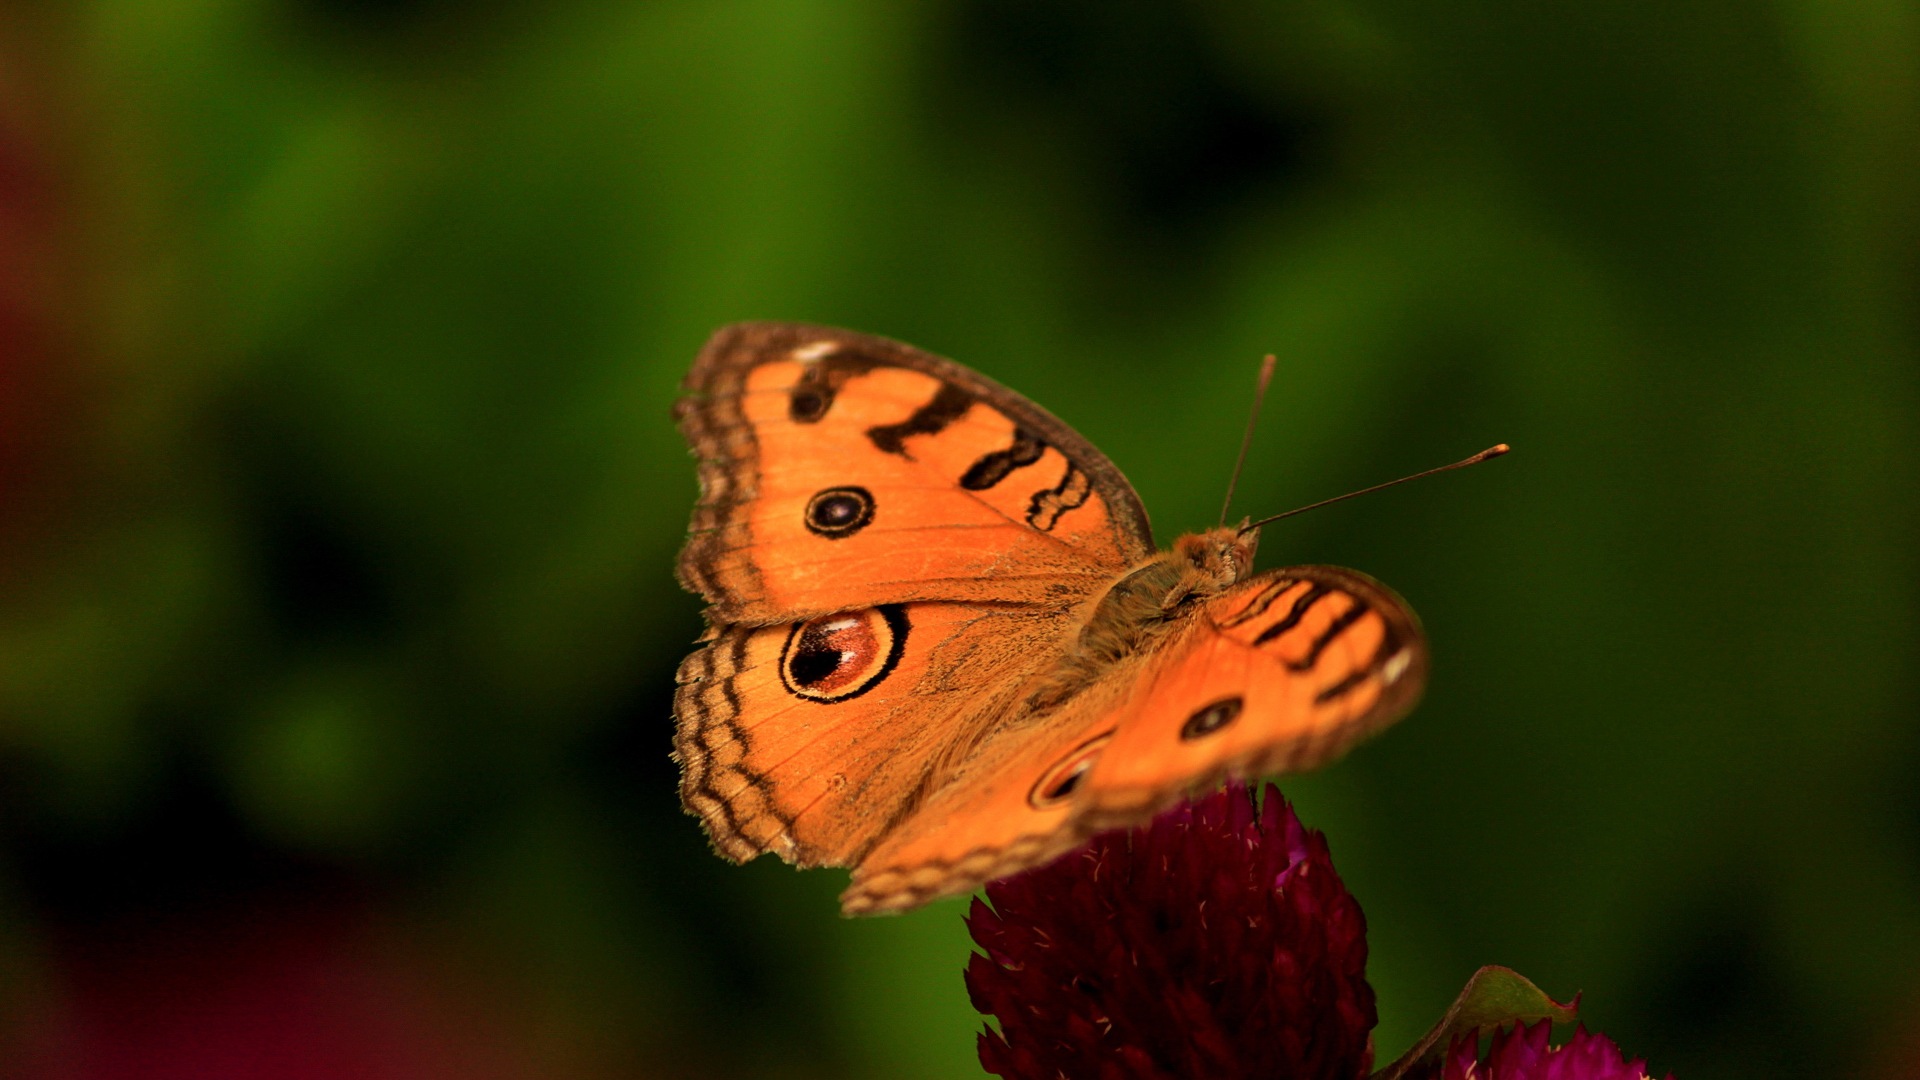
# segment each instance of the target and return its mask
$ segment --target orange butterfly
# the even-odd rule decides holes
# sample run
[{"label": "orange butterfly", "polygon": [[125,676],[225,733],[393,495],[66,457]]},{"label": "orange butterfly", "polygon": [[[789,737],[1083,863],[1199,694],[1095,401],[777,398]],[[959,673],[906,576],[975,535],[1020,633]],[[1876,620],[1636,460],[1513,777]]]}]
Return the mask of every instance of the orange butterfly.
[{"label": "orange butterfly", "polygon": [[724,856],[741,862],[770,850],[793,864],[853,866],[846,913],[902,910],[1051,859],[1102,829],[1139,823],[1193,789],[1227,776],[1297,772],[1323,764],[1407,712],[1423,687],[1428,655],[1414,614],[1386,587],[1352,570],[1306,565],[1252,574],[1258,527],[1188,534],[1157,552],[1142,504],[1118,468],[1068,426],[1021,396],[959,365],[892,341],[830,328],[755,322],[719,330],[696,359],[675,414],[698,459],[701,494],[678,566],[681,581],[708,601],[706,643],[680,666],[675,706],[682,798]]}]

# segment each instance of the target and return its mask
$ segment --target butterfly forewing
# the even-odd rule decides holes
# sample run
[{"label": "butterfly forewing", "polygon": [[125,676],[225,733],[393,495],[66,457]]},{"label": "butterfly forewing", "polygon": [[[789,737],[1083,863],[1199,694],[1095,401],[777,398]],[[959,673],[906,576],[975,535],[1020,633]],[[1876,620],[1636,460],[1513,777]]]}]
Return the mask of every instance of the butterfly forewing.
[{"label": "butterfly forewing", "polygon": [[1333,567],[1301,566],[1267,572],[1208,602],[1149,668],[1086,785],[1090,811],[1103,826],[1130,820],[1172,802],[1194,787],[1227,775],[1253,776],[1300,772],[1328,763],[1361,739],[1406,714],[1425,685],[1425,640],[1409,607],[1384,586],[1357,572]]},{"label": "butterfly forewing", "polygon": [[950,780],[891,831],[860,863],[842,903],[852,912],[895,910],[976,887],[1067,851],[1098,830],[1140,824],[1196,787],[1227,777],[1300,772],[1326,763],[1407,711],[1420,693],[1426,666],[1424,641],[1410,609],[1382,585],[1353,571],[1308,565],[1261,574],[1192,612],[1155,650],[1118,665],[1106,677],[1039,722],[1010,725],[992,734]]},{"label": "butterfly forewing", "polygon": [[961,366],[884,339],[795,324],[742,324],[717,332],[694,365],[676,414],[700,461],[701,497],[679,565],[683,581],[707,598],[720,622],[766,624],[844,609],[923,600],[1018,602],[1067,607],[1154,550],[1144,511],[1119,471],[1092,446],[1039,407]]}]

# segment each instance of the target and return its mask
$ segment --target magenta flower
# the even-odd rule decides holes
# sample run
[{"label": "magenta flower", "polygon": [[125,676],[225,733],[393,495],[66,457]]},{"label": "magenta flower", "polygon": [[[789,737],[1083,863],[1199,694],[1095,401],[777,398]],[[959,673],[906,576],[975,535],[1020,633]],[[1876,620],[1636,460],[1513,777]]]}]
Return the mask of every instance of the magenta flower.
[{"label": "magenta flower", "polygon": [[992,907],[976,899],[967,920],[971,934],[986,955],[973,955],[965,978],[974,1006],[1000,1023],[980,1035],[979,1054],[985,1069],[1008,1080],[1055,1080],[1066,1077],[1106,1080],[1174,1080],[1187,1077],[1357,1080],[1370,1066],[1369,1032],[1376,1022],[1374,995],[1364,976],[1366,945],[1364,916],[1335,873],[1323,835],[1306,829],[1272,786],[1259,806],[1248,788],[1237,785],[1161,816],[1146,828],[1108,833],[1055,862],[985,888]]},{"label": "magenta flower", "polygon": [[1644,1060],[1627,1061],[1617,1046],[1609,1038],[1577,1029],[1570,1040],[1558,1047],[1549,1046],[1550,1022],[1542,1021],[1530,1026],[1517,1026],[1495,1035],[1485,1059],[1478,1057],[1478,1037],[1455,1038],[1445,1058],[1444,1069],[1430,1065],[1424,1073],[1417,1071],[1409,1074],[1409,1080],[1424,1076],[1438,1080],[1650,1080]]},{"label": "magenta flower", "polygon": [[[985,889],[991,906],[976,899],[966,921],[978,946],[965,973],[974,1007],[999,1021],[979,1037],[979,1058],[988,1071],[1009,1080],[1362,1080],[1371,1066],[1375,997],[1365,978],[1365,921],[1332,866],[1324,836],[1303,827],[1278,791],[1269,785],[1262,799],[1238,785],[1162,815],[1145,828],[1101,834],[1079,851]],[[1572,1022],[1575,1013],[1508,968],[1480,968],[1430,1033],[1370,1080],[1650,1080],[1642,1060],[1627,1061],[1611,1040],[1578,1029],[1564,1046],[1550,1047],[1551,1021]],[[1495,1032],[1486,1057],[1477,1056],[1481,1036]]]}]

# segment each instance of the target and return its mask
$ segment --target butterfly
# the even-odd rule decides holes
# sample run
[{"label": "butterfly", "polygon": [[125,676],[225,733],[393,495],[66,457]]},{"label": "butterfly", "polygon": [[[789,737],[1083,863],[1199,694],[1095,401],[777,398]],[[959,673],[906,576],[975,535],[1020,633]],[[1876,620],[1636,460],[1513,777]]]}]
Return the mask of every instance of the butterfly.
[{"label": "butterfly", "polygon": [[1323,765],[1407,712],[1422,691],[1428,661],[1424,638],[1410,607],[1384,586],[1355,570],[1305,565],[1253,573],[1258,527],[1224,527],[1180,536],[1167,551],[1156,548],[1142,503],[1117,467],[1069,426],[1018,394],[954,362],[878,337],[797,323],[740,323],[715,332],[688,373],[674,414],[697,459],[700,494],[677,569],[682,584],[705,599],[707,631],[677,673],[675,748],[683,801],[723,856],[741,862],[770,851],[794,865],[852,867],[841,907],[850,914],[904,910],[1050,860],[1104,829],[1139,824],[1193,790],[1227,777],[1292,773]]}]

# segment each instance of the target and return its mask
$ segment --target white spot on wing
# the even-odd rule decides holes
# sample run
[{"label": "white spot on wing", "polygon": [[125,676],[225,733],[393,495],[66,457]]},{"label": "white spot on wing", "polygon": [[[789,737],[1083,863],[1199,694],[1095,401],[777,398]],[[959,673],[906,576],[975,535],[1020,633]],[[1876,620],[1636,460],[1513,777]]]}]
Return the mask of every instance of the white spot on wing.
[{"label": "white spot on wing", "polygon": [[1381,677],[1384,684],[1392,684],[1404,673],[1411,661],[1410,651],[1402,650],[1387,660],[1382,668]]},{"label": "white spot on wing", "polygon": [[822,340],[809,343],[796,348],[790,354],[796,361],[811,364],[838,350],[838,343],[830,340]]}]

